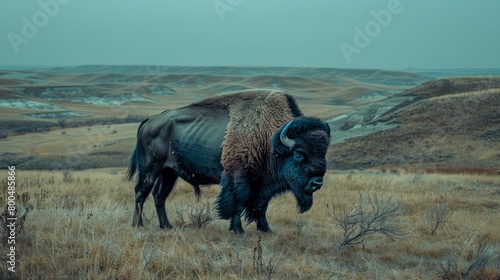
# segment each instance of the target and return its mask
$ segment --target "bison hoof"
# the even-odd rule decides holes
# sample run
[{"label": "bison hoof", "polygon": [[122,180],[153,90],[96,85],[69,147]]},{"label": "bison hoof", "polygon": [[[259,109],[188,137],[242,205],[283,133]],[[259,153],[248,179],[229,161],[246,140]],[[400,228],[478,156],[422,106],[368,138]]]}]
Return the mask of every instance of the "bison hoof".
[{"label": "bison hoof", "polygon": [[244,232],[243,228],[241,227],[230,227],[229,230],[234,232],[236,234],[243,234]]},{"label": "bison hoof", "polygon": [[133,221],[132,226],[133,227],[142,227],[143,225],[142,220],[141,222]]},{"label": "bison hoof", "polygon": [[161,225],[158,227],[162,230],[166,230],[174,228],[169,224],[165,225]]},{"label": "bison hoof", "polygon": [[268,227],[257,227],[257,230],[264,233],[272,233],[272,230]]}]

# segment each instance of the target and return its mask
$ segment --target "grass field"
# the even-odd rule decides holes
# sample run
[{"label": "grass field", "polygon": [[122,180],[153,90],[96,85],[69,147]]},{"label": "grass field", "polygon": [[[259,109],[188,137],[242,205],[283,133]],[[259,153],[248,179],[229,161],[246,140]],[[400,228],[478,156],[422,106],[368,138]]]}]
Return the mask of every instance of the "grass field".
[{"label": "grass field", "polygon": [[[151,198],[145,203],[145,228],[131,228],[133,205],[133,183],[124,181],[125,168],[65,172],[59,171],[17,171],[18,204],[29,209],[22,231],[16,236],[17,254],[16,276],[22,279],[166,279],[302,279],[500,279],[500,273],[500,176],[474,175],[459,175],[365,172],[329,172],[325,177],[325,186],[315,194],[313,208],[305,214],[297,214],[294,198],[289,194],[271,200],[267,218],[274,233],[264,234],[256,231],[254,224],[246,225],[244,235],[236,235],[228,231],[228,221],[216,220],[199,228],[195,223],[200,214],[211,215],[205,206],[214,202],[219,186],[202,188],[202,200],[197,202],[191,187],[183,182],[179,182],[167,201],[167,212],[175,229],[160,231]],[[344,230],[333,222],[332,210],[344,205],[349,210],[360,194],[364,197],[370,194],[382,201],[390,197],[404,209],[398,219],[403,227],[403,236],[392,240],[380,234],[367,235],[362,244],[340,247]],[[433,235],[430,214],[437,211],[439,204],[449,210],[445,218]],[[0,269],[5,270],[6,237],[3,233]],[[0,177],[1,185],[7,185],[6,171]],[[0,203],[6,205],[6,197],[2,194]]]}]

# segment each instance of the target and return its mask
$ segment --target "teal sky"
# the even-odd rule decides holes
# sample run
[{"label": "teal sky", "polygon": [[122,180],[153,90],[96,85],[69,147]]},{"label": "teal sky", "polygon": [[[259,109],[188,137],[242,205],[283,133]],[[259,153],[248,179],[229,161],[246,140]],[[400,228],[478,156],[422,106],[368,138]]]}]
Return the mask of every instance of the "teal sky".
[{"label": "teal sky", "polygon": [[23,66],[27,65],[56,66],[91,64],[129,65],[134,64],[212,66],[279,66],[398,69],[415,68],[427,69],[456,68],[500,68],[500,0],[473,1],[469,0],[306,0],[84,0],[55,0],[21,1],[5,0],[0,3],[0,65]]}]

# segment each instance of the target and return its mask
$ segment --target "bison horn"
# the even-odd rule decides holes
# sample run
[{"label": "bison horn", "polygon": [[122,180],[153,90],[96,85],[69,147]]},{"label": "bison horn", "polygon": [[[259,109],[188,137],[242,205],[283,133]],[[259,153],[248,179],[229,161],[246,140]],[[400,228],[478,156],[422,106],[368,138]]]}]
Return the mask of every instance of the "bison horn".
[{"label": "bison horn", "polygon": [[293,121],[293,120],[289,122],[288,122],[282,130],[280,136],[280,140],[283,145],[289,148],[291,148],[294,146],[295,142],[294,140],[287,137],[287,132],[289,127]]}]

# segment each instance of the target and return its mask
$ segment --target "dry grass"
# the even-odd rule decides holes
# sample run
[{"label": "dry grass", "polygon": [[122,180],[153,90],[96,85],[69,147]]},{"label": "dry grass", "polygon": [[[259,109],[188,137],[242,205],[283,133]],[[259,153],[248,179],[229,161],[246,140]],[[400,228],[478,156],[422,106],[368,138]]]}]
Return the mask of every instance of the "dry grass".
[{"label": "dry grass", "polygon": [[[181,224],[174,211],[195,203],[192,188],[183,182],[179,182],[167,202],[167,211],[175,229],[160,231],[151,198],[144,208],[145,227],[138,229],[130,227],[133,208],[133,183],[123,182],[125,169],[102,169],[73,172],[65,175],[61,172],[17,171],[19,199],[29,210],[23,230],[18,237],[18,277],[24,279],[201,279],[439,279],[446,277],[481,279],[498,279],[500,275],[500,229],[498,225],[500,204],[500,176],[391,173],[327,173],[325,187],[316,194],[314,207],[303,215],[296,214],[294,198],[288,194],[272,200],[268,211],[270,224],[274,232],[270,234],[262,234],[256,231],[254,224],[247,226],[245,235],[236,235],[228,232],[228,221],[216,220],[199,228],[191,223]],[[376,195],[381,198],[389,197],[403,205],[406,236],[392,240],[380,235],[368,235],[363,246],[338,248],[343,236],[341,228],[334,224],[329,214],[330,207],[356,200],[360,193]],[[450,216],[432,236],[422,218],[430,207],[444,202],[450,210]],[[204,200],[198,203],[213,202],[218,192],[218,185],[202,189]],[[479,263],[473,272],[467,270],[475,263]]]}]

